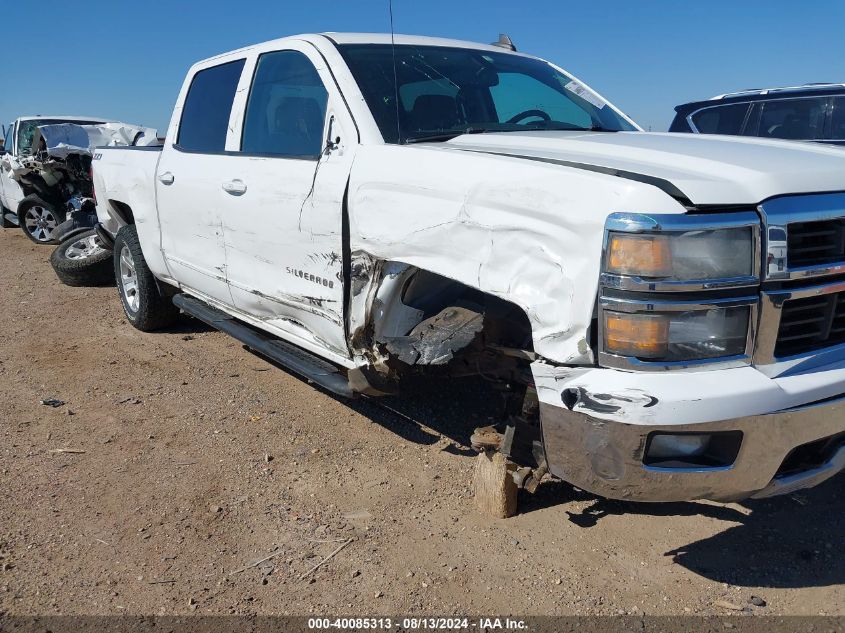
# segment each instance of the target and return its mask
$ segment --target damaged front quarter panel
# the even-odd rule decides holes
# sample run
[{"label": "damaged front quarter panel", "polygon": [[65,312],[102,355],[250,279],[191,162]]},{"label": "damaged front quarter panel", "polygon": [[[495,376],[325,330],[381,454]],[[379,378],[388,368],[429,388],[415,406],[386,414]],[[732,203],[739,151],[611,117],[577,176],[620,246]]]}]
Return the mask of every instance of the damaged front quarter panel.
[{"label": "damaged front quarter panel", "polygon": [[[598,284],[604,223],[609,213],[619,210],[683,214],[684,208],[653,186],[596,173],[493,155],[455,151],[446,144],[425,146],[362,146],[356,158],[349,189],[350,229],[353,268],[368,260],[370,268],[378,262],[395,262],[440,275],[521,307],[531,323],[534,350],[541,356],[560,363],[583,365],[595,362],[588,342]],[[353,273],[351,329],[354,335],[367,321],[373,303],[356,299],[365,290],[371,297],[374,290]],[[369,275],[368,282],[378,285],[381,279]]]}]

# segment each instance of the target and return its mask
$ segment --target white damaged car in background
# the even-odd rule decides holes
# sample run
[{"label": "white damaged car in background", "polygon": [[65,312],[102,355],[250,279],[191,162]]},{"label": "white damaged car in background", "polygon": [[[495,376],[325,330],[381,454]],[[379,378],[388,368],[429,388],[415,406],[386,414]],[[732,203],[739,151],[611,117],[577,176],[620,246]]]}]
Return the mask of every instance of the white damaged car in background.
[{"label": "white damaged car in background", "polygon": [[102,146],[147,146],[159,143],[156,130],[130,124],[93,118],[58,116],[22,117],[9,126],[0,160],[0,210],[4,228],[18,225],[31,240],[40,244],[60,244],[50,259],[60,280],[69,285],[96,285],[109,282],[114,277],[107,262],[109,254],[100,245],[93,230],[96,218],[90,169],[94,148]]},{"label": "white damaged car in background", "polygon": [[495,493],[487,507],[509,514],[516,485],[532,491],[547,473],[604,497],[643,501],[724,500],[772,496],[819,484],[845,467],[845,154],[836,148],[753,138],[645,133],[604,98],[555,65],[501,46],[402,36],[332,33],[285,38],[196,63],[184,81],[163,147],[98,149],[93,168],[101,239],[112,245],[120,298],[129,322],[142,331],[165,327],[182,309],[324,388],[345,396],[401,393],[409,376],[481,377],[505,395],[498,423],[476,431],[471,443],[480,449],[477,490]]},{"label": "white damaged car in background", "polygon": [[[0,161],[0,204],[4,228],[19,225],[28,237],[37,243],[51,244],[64,235],[57,229],[73,211],[81,208],[92,199],[93,191],[90,175],[91,157],[96,146],[120,146],[149,145],[158,142],[156,130],[124,123],[85,117],[55,116],[20,117],[6,128],[5,140]],[[93,205],[86,210],[93,211]]]}]

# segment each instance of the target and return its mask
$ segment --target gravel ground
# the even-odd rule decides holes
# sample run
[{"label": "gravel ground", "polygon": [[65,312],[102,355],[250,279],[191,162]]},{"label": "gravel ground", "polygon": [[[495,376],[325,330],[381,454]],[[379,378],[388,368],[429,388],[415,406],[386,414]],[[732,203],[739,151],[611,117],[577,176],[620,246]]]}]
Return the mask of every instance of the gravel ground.
[{"label": "gravel ground", "polygon": [[[0,614],[401,614],[426,615],[479,614],[845,614],[842,518],[845,513],[845,475],[818,488],[775,500],[734,504],[694,503],[647,505],[602,501],[556,481],[545,484],[535,497],[521,499],[521,514],[509,520],[492,520],[474,511],[470,487],[474,456],[466,447],[471,429],[486,421],[489,394],[476,382],[436,384],[389,404],[398,414],[365,399],[348,403],[319,391],[243,349],[237,342],[190,320],[165,333],[141,334],[126,323],[114,288],[75,289],[59,285],[48,262],[50,248],[33,245],[17,230],[4,230],[0,240]],[[333,558],[309,574],[311,568],[346,542]],[[39,403],[51,397],[65,402],[54,408]]]}]

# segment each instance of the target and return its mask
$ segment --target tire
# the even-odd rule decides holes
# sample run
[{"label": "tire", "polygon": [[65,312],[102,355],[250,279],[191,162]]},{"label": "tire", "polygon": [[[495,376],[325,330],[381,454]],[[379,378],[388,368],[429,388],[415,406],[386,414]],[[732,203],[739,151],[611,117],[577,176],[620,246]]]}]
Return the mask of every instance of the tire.
[{"label": "tire", "polygon": [[60,282],[66,285],[75,287],[108,285],[114,282],[114,269],[112,252],[104,247],[95,231],[91,229],[68,239],[62,242],[53,252],[50,259],[51,264]]},{"label": "tire", "polygon": [[145,262],[135,226],[128,225],[121,228],[116,236],[113,251],[114,274],[125,314],[129,322],[137,329],[147,332],[164,328],[172,324],[179,317],[179,312],[169,297],[165,297],[160,292],[154,276]]},{"label": "tire", "polygon": [[21,228],[28,238],[37,244],[48,245],[57,243],[52,234],[53,230],[65,220],[65,214],[44,201],[36,195],[32,194],[24,198],[18,206],[18,216]]}]

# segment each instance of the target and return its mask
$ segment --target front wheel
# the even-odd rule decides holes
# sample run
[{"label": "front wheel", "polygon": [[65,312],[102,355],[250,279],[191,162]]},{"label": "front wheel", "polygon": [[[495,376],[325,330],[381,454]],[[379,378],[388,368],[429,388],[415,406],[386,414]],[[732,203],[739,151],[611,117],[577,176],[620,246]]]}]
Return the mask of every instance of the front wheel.
[{"label": "front wheel", "polygon": [[18,215],[20,226],[29,239],[38,244],[57,244],[53,231],[64,221],[64,214],[54,208],[34,194],[23,199],[18,208]]},{"label": "front wheel", "polygon": [[154,331],[168,326],[178,318],[178,311],[169,298],[164,296],[160,292],[154,276],[148,267],[144,259],[135,225],[128,225],[121,228],[116,236],[113,251],[114,271],[124,311],[129,322],[136,328],[142,331]]}]

